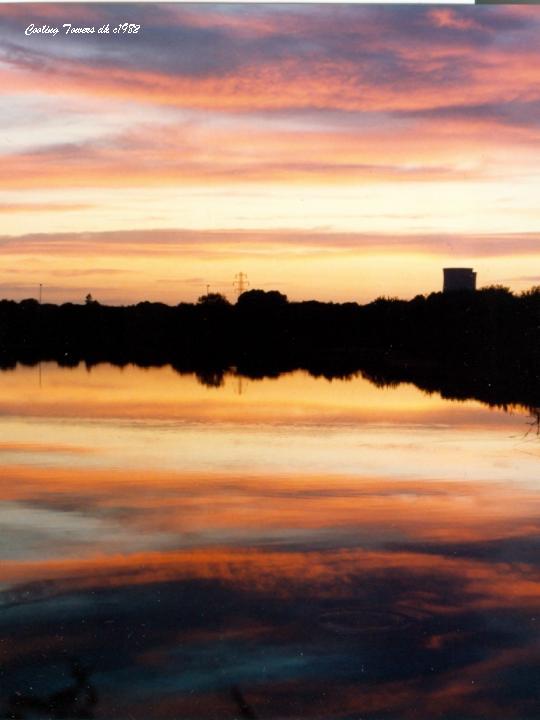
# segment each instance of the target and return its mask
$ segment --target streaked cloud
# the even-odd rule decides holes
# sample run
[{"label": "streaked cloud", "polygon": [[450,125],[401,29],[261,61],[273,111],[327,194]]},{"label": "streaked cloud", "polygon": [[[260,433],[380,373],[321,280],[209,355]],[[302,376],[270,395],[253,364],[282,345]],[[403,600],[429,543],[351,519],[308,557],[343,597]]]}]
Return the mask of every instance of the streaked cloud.
[{"label": "streaked cloud", "polygon": [[[142,231],[125,231],[94,233],[34,234],[19,236],[0,236],[0,244],[3,254],[39,254],[45,246],[51,254],[62,255],[82,254],[104,256],[121,256],[126,252],[137,255],[187,255],[205,256],[209,259],[225,255],[240,256],[256,255],[266,249],[288,255],[299,253],[304,257],[308,254],[319,255],[321,251],[369,254],[376,252],[385,253],[413,251],[433,255],[446,255],[458,246],[462,255],[470,257],[497,257],[509,255],[530,255],[536,253],[540,240],[540,233],[471,235],[447,234],[393,235],[337,232],[312,230],[300,231],[289,229],[274,231],[248,230],[206,231],[153,229]],[[102,270],[75,270],[76,274],[88,274],[96,272],[107,274],[119,272],[115,267]],[[526,281],[539,279],[535,275],[513,278]],[[64,274],[63,270],[55,274]]]},{"label": "streaked cloud", "polygon": [[88,204],[66,203],[67,204],[55,203],[0,203],[0,214],[14,213],[43,212],[65,212],[92,208],[93,206]]}]

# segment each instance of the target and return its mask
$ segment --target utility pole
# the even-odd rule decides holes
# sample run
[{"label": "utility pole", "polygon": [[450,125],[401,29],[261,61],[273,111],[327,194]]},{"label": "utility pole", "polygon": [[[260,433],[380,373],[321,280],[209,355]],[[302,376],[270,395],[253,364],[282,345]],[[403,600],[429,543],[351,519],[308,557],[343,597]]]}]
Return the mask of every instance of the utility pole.
[{"label": "utility pole", "polygon": [[208,284],[206,284],[206,295],[210,294],[209,293],[210,285]]},{"label": "utility pole", "polygon": [[42,302],[42,285],[40,282],[39,287],[39,303],[41,306]]},{"label": "utility pole", "polygon": [[246,291],[249,286],[249,282],[247,278],[247,274],[242,272],[235,275],[235,279],[233,283],[233,287],[235,288],[238,297],[244,292]]}]

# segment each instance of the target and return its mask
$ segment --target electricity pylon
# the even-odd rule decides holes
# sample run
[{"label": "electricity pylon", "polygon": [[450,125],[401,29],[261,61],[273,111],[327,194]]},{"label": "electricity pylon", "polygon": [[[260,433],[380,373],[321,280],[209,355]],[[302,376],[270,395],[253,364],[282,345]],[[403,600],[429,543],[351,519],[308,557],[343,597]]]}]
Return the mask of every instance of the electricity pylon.
[{"label": "electricity pylon", "polygon": [[247,278],[247,274],[241,272],[235,275],[235,279],[233,283],[233,287],[235,288],[238,298],[243,292],[245,292],[249,286],[249,282]]}]

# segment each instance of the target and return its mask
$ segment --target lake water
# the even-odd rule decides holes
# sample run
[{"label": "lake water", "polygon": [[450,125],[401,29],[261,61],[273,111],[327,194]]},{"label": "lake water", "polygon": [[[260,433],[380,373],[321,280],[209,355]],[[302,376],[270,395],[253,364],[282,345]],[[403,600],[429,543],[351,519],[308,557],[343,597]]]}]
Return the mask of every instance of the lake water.
[{"label": "lake water", "polygon": [[540,440],[526,410],[505,411],[425,394],[409,384],[380,389],[359,377],[347,381],[316,379],[300,372],[258,381],[226,376],[221,387],[204,386],[194,375],[179,375],[170,368],[63,367],[46,364],[0,372],[0,717],[192,718],[451,719],[532,719],[540,716]]}]

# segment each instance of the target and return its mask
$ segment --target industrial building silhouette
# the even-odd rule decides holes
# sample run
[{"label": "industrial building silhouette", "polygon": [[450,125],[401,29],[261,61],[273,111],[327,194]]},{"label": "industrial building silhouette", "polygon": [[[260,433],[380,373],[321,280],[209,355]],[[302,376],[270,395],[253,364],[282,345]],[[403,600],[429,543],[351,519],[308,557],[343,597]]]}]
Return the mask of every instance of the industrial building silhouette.
[{"label": "industrial building silhouette", "polygon": [[444,268],[443,273],[444,277],[443,288],[443,293],[458,291],[472,291],[476,290],[476,272],[474,272],[472,268]]}]

